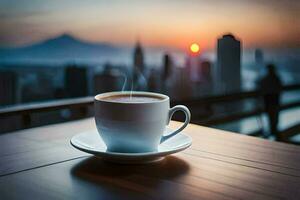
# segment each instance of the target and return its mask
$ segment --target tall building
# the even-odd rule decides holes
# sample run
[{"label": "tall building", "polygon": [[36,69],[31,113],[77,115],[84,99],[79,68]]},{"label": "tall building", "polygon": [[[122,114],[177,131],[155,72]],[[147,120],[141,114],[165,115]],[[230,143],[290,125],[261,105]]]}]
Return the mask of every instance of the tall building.
[{"label": "tall building", "polygon": [[162,92],[160,87],[159,83],[161,83],[163,82],[160,82],[159,77],[159,72],[157,70],[153,69],[151,69],[149,74],[148,79],[147,91],[154,92]]},{"label": "tall building", "polygon": [[227,34],[218,39],[217,46],[217,57],[216,80],[216,91],[223,93],[229,93],[241,90],[241,42],[235,38],[232,34]]},{"label": "tall building", "polygon": [[87,74],[87,70],[85,67],[71,66],[67,66],[65,70],[65,88],[67,96],[72,98],[73,97],[79,97],[86,96],[88,95]]},{"label": "tall building", "polygon": [[255,49],[255,61],[256,65],[260,66],[259,67],[263,65],[264,61],[264,57],[263,52],[261,49]]},{"label": "tall building", "polygon": [[106,92],[118,91],[122,90],[122,84],[124,89],[125,86],[126,88],[127,80],[126,75],[122,75],[122,74],[119,69],[115,69],[110,65],[106,65],[102,73],[98,73],[94,75],[93,79],[94,83],[93,85],[94,91],[93,93],[94,95]]},{"label": "tall building", "polygon": [[207,60],[204,60],[200,62],[200,75],[201,79],[199,84],[201,87],[200,86],[201,95],[211,95],[212,93],[213,88],[212,73],[212,67],[211,62]]},{"label": "tall building", "polygon": [[211,72],[212,68],[211,66],[211,62],[207,60],[203,60],[205,61],[200,62],[200,66],[201,80],[203,82],[211,82],[212,76]]},{"label": "tall building", "polygon": [[41,101],[53,99],[55,96],[55,89],[53,85],[53,81],[50,74],[49,73],[48,75],[49,71],[41,72],[37,72],[36,73],[32,72],[32,76],[34,73],[34,78],[32,82],[23,83],[22,86],[22,101],[23,103],[28,102]]},{"label": "tall building", "polygon": [[6,71],[0,71],[0,107],[3,106],[16,103],[17,85],[17,74],[14,72],[4,70]]},{"label": "tall building", "polygon": [[185,60],[185,66],[184,64],[186,73],[186,75],[189,82],[192,72],[192,64],[191,57],[189,56],[187,56]]},{"label": "tall building", "polygon": [[172,61],[171,57],[167,54],[166,53],[163,57],[163,67],[161,75],[161,79],[164,81],[168,79],[171,75],[172,71]]},{"label": "tall building", "polygon": [[134,50],[134,67],[138,69],[141,72],[145,71],[144,70],[144,59],[143,50],[139,42],[137,42],[137,43]]},{"label": "tall building", "polygon": [[142,76],[144,76],[144,57],[143,50],[139,42],[137,42],[137,43],[134,50],[133,67],[133,84],[135,89],[139,89],[140,85],[139,80],[141,77]]}]

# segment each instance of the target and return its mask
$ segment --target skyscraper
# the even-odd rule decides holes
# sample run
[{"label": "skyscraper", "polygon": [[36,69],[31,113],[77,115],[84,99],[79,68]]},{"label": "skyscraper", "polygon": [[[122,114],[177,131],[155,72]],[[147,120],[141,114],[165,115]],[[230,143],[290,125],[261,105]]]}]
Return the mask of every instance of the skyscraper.
[{"label": "skyscraper", "polygon": [[227,34],[218,39],[217,48],[217,57],[216,80],[216,88],[218,92],[224,93],[228,93],[240,90],[241,86],[241,42],[235,38],[232,34]]},{"label": "skyscraper", "polygon": [[87,69],[84,67],[71,66],[67,66],[65,70],[65,88],[67,96],[72,98],[75,97],[79,97],[86,96],[88,95],[87,78]]},{"label": "skyscraper", "polygon": [[207,60],[203,60],[205,61],[201,61],[199,65],[200,65],[200,70],[199,70],[201,74],[201,81],[204,82],[211,82],[212,77],[211,76],[211,72],[212,68],[211,70],[212,66],[211,68],[211,62]]},{"label": "skyscraper", "polygon": [[171,57],[167,54],[166,53],[163,57],[163,67],[161,75],[161,79],[164,81],[165,81],[171,76],[172,70],[172,61]]},{"label": "skyscraper", "polygon": [[255,49],[255,64],[259,66],[260,68],[262,66],[264,62],[264,58],[263,51],[260,49]]},{"label": "skyscraper", "polygon": [[2,106],[16,103],[17,85],[17,75],[15,72],[9,71],[0,71],[0,106]]},{"label": "skyscraper", "polygon": [[126,80],[125,76],[127,75],[121,75],[123,74],[119,71],[121,70],[114,69],[112,65],[106,64],[102,73],[98,73],[94,75],[93,80],[94,82],[93,87],[94,91],[93,93],[94,95],[106,92],[109,92],[122,90],[122,84],[124,89],[126,86]]},{"label": "skyscraper", "polygon": [[139,89],[140,85],[139,80],[141,77],[142,76],[144,76],[144,59],[143,50],[139,42],[137,42],[137,43],[134,50],[133,69],[133,85],[135,89]]}]

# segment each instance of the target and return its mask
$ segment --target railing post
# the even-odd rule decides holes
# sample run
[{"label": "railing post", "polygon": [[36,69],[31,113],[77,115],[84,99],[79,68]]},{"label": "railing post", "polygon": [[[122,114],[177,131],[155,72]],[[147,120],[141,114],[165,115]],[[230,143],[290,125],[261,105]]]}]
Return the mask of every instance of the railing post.
[{"label": "railing post", "polygon": [[22,114],[22,127],[25,128],[29,128],[31,125],[31,117],[29,113],[26,113]]},{"label": "railing post", "polygon": [[86,117],[88,112],[88,107],[86,106],[82,106],[79,108],[80,118]]}]

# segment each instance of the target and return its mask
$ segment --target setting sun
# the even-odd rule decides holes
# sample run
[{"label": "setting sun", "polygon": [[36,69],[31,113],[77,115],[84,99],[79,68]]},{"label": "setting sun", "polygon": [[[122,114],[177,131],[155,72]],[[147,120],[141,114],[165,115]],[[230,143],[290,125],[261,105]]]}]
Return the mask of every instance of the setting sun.
[{"label": "setting sun", "polygon": [[198,53],[200,48],[199,49],[199,45],[197,43],[193,43],[192,45],[191,43],[190,49],[192,53]]}]

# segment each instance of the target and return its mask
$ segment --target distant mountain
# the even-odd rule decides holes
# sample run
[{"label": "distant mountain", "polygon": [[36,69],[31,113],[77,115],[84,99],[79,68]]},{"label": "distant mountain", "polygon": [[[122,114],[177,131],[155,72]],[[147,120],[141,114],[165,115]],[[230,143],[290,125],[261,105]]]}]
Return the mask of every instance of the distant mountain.
[{"label": "distant mountain", "polygon": [[119,54],[122,50],[122,48],[106,43],[93,43],[81,40],[72,36],[67,34],[64,34],[57,37],[53,38],[28,46],[20,48],[0,48],[0,61],[15,60],[49,60],[58,60],[65,61],[93,59],[104,57],[110,55]]},{"label": "distant mountain", "polygon": [[[133,61],[133,50],[134,46],[118,46],[103,42],[101,43],[84,41],[69,34],[63,34],[56,37],[45,40],[25,47],[13,48],[0,48],[0,66],[2,63],[13,64],[30,65],[34,63],[44,66],[48,64],[60,65],[62,64],[75,62],[89,65],[102,64],[108,62],[117,65],[124,65],[131,66]],[[287,68],[300,71],[300,48],[289,48],[287,49],[262,49],[263,51],[266,63],[273,62],[281,68]],[[185,64],[186,58],[186,53],[178,49],[167,47],[144,47],[145,61],[148,66],[161,66],[164,53],[168,52],[178,66]],[[243,65],[249,68],[253,68],[254,64],[254,49],[243,49]],[[214,62],[216,61],[216,54],[212,51],[202,52],[201,57]]]},{"label": "distant mountain", "polygon": [[[118,46],[107,43],[95,43],[82,40],[68,34],[62,34],[62,35],[39,42],[25,47],[13,48],[0,48],[0,64],[19,64],[23,65],[40,64],[43,66],[50,64],[59,65],[72,62],[86,64],[88,65],[101,64],[108,62],[117,65],[124,65],[131,66],[133,61],[132,59],[133,50],[134,46]],[[161,66],[162,62],[163,54],[167,52],[174,56],[178,62],[183,63],[186,55],[178,49],[176,49],[169,47],[143,47],[146,61],[149,66]]]}]

